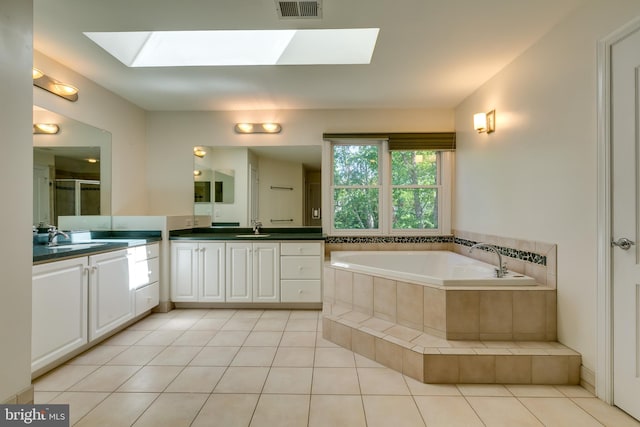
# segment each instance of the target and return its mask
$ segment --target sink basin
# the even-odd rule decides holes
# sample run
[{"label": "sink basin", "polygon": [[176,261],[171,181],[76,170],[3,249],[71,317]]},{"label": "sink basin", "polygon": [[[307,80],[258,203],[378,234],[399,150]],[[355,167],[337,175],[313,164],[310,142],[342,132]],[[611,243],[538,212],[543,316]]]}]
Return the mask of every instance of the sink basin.
[{"label": "sink basin", "polygon": [[77,250],[86,249],[98,246],[102,246],[106,243],[79,243],[77,244],[67,244],[50,246],[46,246],[47,250],[69,249],[73,249]]},{"label": "sink basin", "polygon": [[271,235],[269,234],[239,234],[241,235],[236,235],[236,237],[241,238],[258,238],[267,237]]}]

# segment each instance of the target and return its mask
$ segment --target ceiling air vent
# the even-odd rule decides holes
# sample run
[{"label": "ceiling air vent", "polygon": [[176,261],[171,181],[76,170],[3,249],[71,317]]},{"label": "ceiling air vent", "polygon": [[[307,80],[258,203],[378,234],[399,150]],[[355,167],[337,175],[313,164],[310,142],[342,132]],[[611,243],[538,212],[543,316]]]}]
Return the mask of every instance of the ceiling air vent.
[{"label": "ceiling air vent", "polygon": [[313,1],[283,1],[275,0],[279,18],[289,19],[294,18],[306,19],[321,18],[321,0]]}]

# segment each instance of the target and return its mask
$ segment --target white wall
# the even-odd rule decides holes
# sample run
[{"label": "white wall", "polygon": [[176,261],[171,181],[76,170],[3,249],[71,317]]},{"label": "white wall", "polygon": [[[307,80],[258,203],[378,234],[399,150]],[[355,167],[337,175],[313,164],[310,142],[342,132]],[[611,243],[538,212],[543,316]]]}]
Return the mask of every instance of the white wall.
[{"label": "white wall", "polygon": [[111,136],[112,168],[111,186],[112,192],[111,215],[138,215],[147,214],[145,111],[70,69],[39,52],[33,52],[33,66],[56,79],[76,86],[79,90],[79,98],[77,102],[70,102],[34,86],[33,91],[33,103],[46,109],[110,132]]},{"label": "white wall", "polygon": [[[596,363],[596,194],[597,184],[596,145],[596,42],[640,13],[640,3],[634,0],[587,0],[585,5],[565,20],[456,108],[456,127],[457,135],[455,211],[453,223],[455,229],[558,244],[558,326],[559,340],[582,354],[585,367],[594,371]],[[496,109],[496,131],[492,134],[476,134],[472,128],[472,113]]]},{"label": "white wall", "polygon": [[[187,215],[193,212],[193,145],[207,146],[322,145],[322,134],[326,132],[389,132],[452,131],[454,127],[454,114],[452,109],[433,109],[415,110],[303,110],[215,112],[147,112],[148,165],[147,178],[149,193],[149,214],[160,215]],[[233,132],[233,125],[238,122],[271,122],[280,122],[284,130],[279,135],[238,135]]]},{"label": "white wall", "polygon": [[[283,161],[262,157],[259,160],[259,219],[265,227],[286,227],[303,225],[303,209],[304,175],[302,164]],[[285,220],[293,218],[292,222],[273,222],[270,220]],[[292,190],[278,189],[272,189],[271,186],[292,188]]]},{"label": "white wall", "polygon": [[31,171],[33,163],[31,124],[32,118],[32,80],[28,70],[32,67],[33,5],[31,0],[1,0],[0,9],[0,79],[3,83],[0,87],[0,128],[2,132],[0,167],[2,182],[0,186],[0,199],[4,205],[0,212],[0,222],[3,226],[2,237],[4,244],[0,249],[1,292],[0,305],[0,361],[0,403],[4,403],[29,387],[31,383],[31,267],[32,251],[31,247],[32,175]]}]

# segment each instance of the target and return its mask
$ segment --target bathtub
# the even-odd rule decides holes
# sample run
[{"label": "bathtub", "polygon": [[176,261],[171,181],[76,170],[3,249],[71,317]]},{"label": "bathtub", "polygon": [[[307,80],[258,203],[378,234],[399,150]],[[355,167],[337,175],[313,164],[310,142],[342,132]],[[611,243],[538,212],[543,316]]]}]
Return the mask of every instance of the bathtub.
[{"label": "bathtub", "polygon": [[498,286],[533,286],[537,283],[533,278],[517,273],[509,272],[504,278],[497,278],[495,272],[496,266],[479,261],[453,252],[443,251],[336,251],[331,253],[331,266],[395,280],[406,281],[427,285],[444,286],[472,287],[481,286],[487,287]]}]

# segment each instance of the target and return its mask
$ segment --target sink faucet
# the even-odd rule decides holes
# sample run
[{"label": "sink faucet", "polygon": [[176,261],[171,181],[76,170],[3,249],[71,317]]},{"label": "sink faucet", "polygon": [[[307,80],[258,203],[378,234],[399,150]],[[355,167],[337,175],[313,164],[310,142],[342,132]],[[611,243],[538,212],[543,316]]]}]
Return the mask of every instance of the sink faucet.
[{"label": "sink faucet", "polygon": [[472,246],[469,250],[470,254],[475,248],[483,249],[483,248],[491,250],[497,254],[498,258],[498,265],[496,269],[496,276],[499,278],[503,278],[507,272],[506,264],[507,263],[503,264],[501,255],[498,249],[493,245],[485,243],[477,243]]},{"label": "sink faucet", "polygon": [[52,246],[56,245],[55,238],[60,235],[64,236],[65,238],[69,239],[69,235],[66,233],[58,229],[54,226],[50,226],[48,232],[48,246]]},{"label": "sink faucet", "polygon": [[262,227],[262,223],[261,222],[256,220],[252,220],[252,225],[253,225],[252,229],[256,235],[259,234],[260,234],[260,228]]}]

